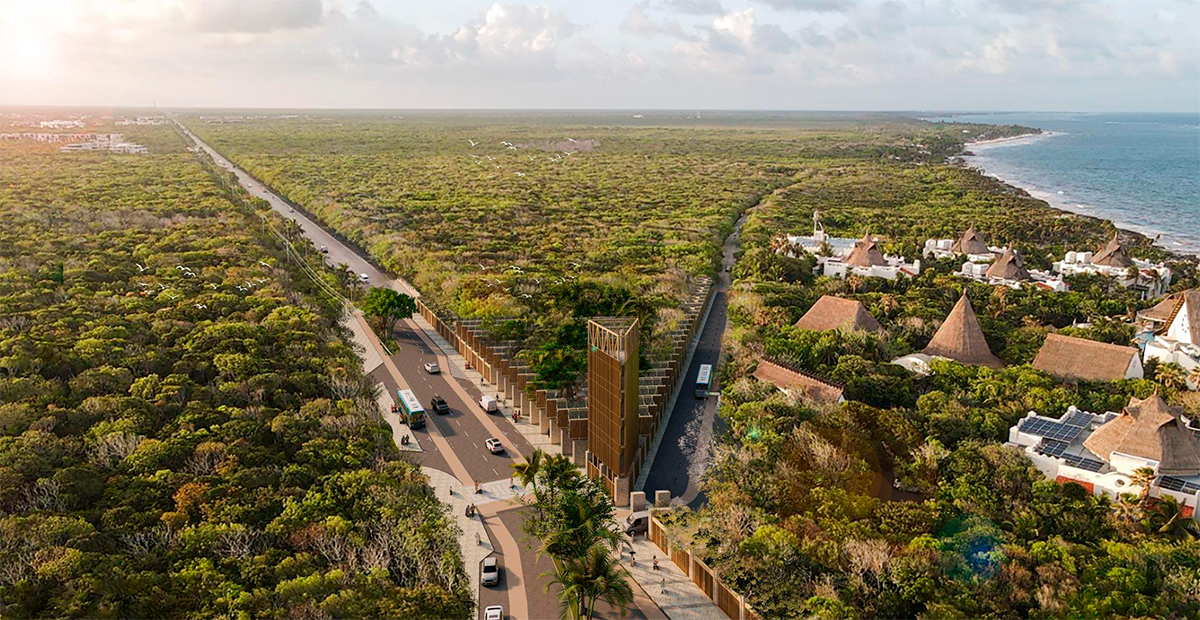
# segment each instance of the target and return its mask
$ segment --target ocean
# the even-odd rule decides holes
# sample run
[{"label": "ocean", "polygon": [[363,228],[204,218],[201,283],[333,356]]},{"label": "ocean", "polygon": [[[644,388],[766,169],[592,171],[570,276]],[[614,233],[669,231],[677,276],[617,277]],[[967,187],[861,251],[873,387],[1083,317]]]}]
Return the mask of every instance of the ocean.
[{"label": "ocean", "polygon": [[924,120],[1023,125],[1043,129],[1047,134],[966,146],[974,155],[966,158],[969,164],[1024,190],[1058,208],[1111,220],[1119,227],[1158,238],[1158,245],[1179,253],[1200,254],[1200,114],[1072,113],[996,113],[931,117]]}]

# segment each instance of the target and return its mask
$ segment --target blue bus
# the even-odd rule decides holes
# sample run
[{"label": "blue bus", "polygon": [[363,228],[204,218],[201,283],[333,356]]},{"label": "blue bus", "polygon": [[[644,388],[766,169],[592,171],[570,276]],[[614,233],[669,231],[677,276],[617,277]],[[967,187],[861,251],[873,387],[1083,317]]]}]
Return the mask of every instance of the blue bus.
[{"label": "blue bus", "polygon": [[399,412],[402,422],[408,425],[411,429],[422,428],[425,426],[425,411],[420,402],[412,390],[398,390],[398,395],[401,405]]},{"label": "blue bus", "polygon": [[708,364],[704,364],[699,367],[695,388],[695,398],[706,398],[710,389],[712,369],[712,365]]}]

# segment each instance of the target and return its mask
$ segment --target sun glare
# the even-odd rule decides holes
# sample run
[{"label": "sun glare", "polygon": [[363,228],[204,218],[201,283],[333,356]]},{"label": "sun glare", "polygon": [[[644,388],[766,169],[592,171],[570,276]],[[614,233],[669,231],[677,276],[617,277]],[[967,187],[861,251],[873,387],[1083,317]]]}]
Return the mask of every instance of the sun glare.
[{"label": "sun glare", "polygon": [[13,71],[25,75],[38,75],[50,69],[50,53],[45,42],[36,37],[17,34],[6,43],[8,63]]}]

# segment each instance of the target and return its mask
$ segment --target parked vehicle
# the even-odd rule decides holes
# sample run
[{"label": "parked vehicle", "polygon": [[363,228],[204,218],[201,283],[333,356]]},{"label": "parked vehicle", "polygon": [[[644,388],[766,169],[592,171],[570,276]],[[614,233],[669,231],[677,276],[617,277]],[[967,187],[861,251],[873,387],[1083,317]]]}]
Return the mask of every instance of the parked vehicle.
[{"label": "parked vehicle", "polygon": [[370,278],[369,274],[364,273],[360,273],[362,274],[359,274],[359,279],[363,282],[369,282]]},{"label": "parked vehicle", "polygon": [[485,608],[484,613],[484,620],[503,620],[504,614],[503,607],[498,605]]},{"label": "parked vehicle", "polygon": [[696,398],[707,398],[709,391],[713,366],[709,364],[702,364],[699,369],[694,392]]},{"label": "parked vehicle", "polygon": [[434,395],[430,402],[430,409],[437,414],[445,414],[449,413],[449,408],[447,403],[444,399],[437,395]]},{"label": "parked vehicle", "polygon": [[432,362],[430,363],[425,363],[423,366],[425,371],[429,374],[440,374],[440,368],[438,364]]},{"label": "parked vehicle", "polygon": [[479,404],[486,413],[500,413],[500,408],[499,401],[494,397],[490,395],[483,395],[480,399]]},{"label": "parked vehicle", "polygon": [[497,454],[502,453],[506,450],[503,445],[499,439],[494,438],[490,438],[485,441],[485,445],[492,454]]},{"label": "parked vehicle", "polygon": [[633,536],[646,534],[648,531],[650,513],[647,511],[632,513],[625,521],[625,531],[626,535]]},{"label": "parked vehicle", "polygon": [[499,569],[496,557],[487,557],[482,561],[481,578],[481,584],[484,586],[493,586],[498,585],[499,577]]}]

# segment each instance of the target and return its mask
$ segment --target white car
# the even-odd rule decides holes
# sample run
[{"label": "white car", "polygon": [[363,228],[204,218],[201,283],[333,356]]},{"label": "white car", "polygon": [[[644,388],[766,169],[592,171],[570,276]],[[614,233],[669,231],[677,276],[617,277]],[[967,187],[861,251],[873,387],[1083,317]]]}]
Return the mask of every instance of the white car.
[{"label": "white car", "polygon": [[504,447],[500,440],[496,438],[490,438],[485,441],[485,445],[489,450],[493,454],[497,454],[501,453],[505,451]]},{"label": "white car", "polygon": [[432,363],[425,363],[423,366],[425,371],[429,374],[440,374],[440,368],[438,364],[430,362]]},{"label": "white car", "polygon": [[360,275],[359,273],[359,279],[363,282],[367,282],[371,279],[369,275],[365,273],[361,273]]},{"label": "white car", "polygon": [[503,620],[504,612],[502,606],[497,605],[485,608],[484,613],[484,620]]},{"label": "white car", "polygon": [[329,251],[327,246],[323,245],[320,248],[320,252],[323,254],[328,254]]}]

